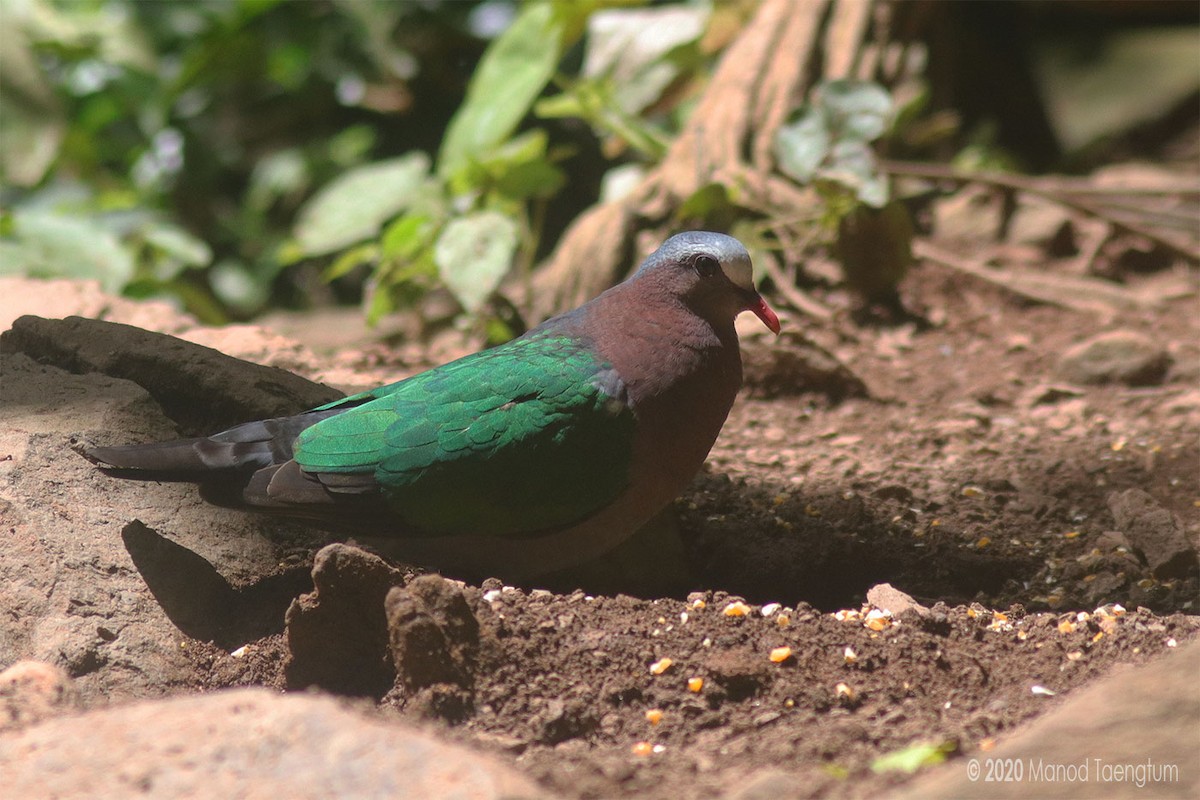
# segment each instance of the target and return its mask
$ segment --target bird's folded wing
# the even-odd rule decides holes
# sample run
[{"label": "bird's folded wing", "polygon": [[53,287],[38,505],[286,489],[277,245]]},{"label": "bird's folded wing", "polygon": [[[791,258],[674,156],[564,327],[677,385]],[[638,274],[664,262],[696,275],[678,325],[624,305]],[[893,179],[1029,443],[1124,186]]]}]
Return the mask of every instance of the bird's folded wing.
[{"label": "bird's folded wing", "polygon": [[541,336],[476,354],[407,380],[340,402],[358,404],[307,429],[297,439],[294,458],[300,468],[336,493],[340,484],[360,493],[365,482],[374,482],[390,507],[410,528],[430,534],[469,533],[500,535],[549,530],[575,523],[612,501],[627,485],[635,419],[612,372],[576,340]]}]

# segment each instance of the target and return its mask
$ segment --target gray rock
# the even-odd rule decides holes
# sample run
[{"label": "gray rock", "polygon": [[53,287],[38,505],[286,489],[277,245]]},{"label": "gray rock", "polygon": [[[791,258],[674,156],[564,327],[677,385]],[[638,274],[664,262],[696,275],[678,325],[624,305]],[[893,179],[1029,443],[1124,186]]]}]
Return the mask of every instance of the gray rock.
[{"label": "gray rock", "polygon": [[[207,505],[192,485],[119,480],[105,475],[71,449],[73,436],[116,441],[150,441],[178,436],[178,431],[144,389],[132,382],[94,373],[79,376],[14,353],[0,353],[0,515],[4,520],[4,543],[0,564],[0,665],[30,658],[66,668],[86,706],[161,691],[195,670],[185,634],[168,609],[193,606],[201,576],[193,566],[216,572],[234,590],[253,585],[280,570],[281,548],[262,535],[265,531],[292,545],[315,536],[292,525]],[[185,569],[153,557],[124,532],[153,530],[193,557]],[[152,588],[142,570],[150,562],[162,567],[157,574],[165,580]],[[281,630],[285,603],[280,603],[273,631]],[[247,634],[257,639],[272,630],[255,630]]]},{"label": "gray rock", "polygon": [[[73,317],[60,320],[26,316],[16,320],[11,329],[0,334],[0,350],[7,353],[21,353],[41,363],[49,363],[73,373],[97,372],[138,383],[154,398],[170,418],[203,435],[244,420],[289,415],[341,397],[342,393],[280,369],[253,364],[181,339],[117,323]],[[208,403],[197,404],[197,396],[207,397]]]},{"label": "gray rock", "polygon": [[1132,386],[1156,385],[1162,382],[1171,363],[1171,359],[1165,348],[1146,336],[1132,331],[1119,330],[1097,335],[1068,349],[1063,355],[1058,366],[1059,375],[1065,380],[1078,384],[1122,383]]},{"label": "gray rock", "polygon": [[750,778],[746,785],[730,793],[728,800],[781,800],[785,798],[799,797],[807,793],[803,791],[804,787],[802,778],[793,773],[786,772],[782,770],[770,770]]},{"label": "gray rock", "polygon": [[[1101,797],[1200,798],[1200,768],[1196,755],[1197,727],[1200,710],[1200,643],[1192,643],[1177,653],[1142,667],[1119,666],[1106,678],[1071,696],[1062,706],[1001,741],[997,749],[948,762],[914,783],[895,800],[946,800],[967,797],[982,800],[1040,797],[1085,800]],[[1074,779],[1037,783],[1032,770],[1039,765],[1075,766]],[[993,764],[1020,763],[1022,780],[987,781],[985,771],[988,760]],[[1131,766],[1130,776],[1115,781],[1113,770]],[[1136,768],[1143,769],[1144,784],[1138,787]],[[980,768],[980,773],[971,773],[972,761]]]},{"label": "gray rock", "polygon": [[929,609],[919,603],[909,595],[887,583],[883,583],[872,587],[867,593],[867,602],[871,605],[882,610],[890,611],[893,617],[898,617],[908,611],[912,611],[920,615],[925,615],[929,613]]},{"label": "gray rock", "polygon": [[49,721],[19,732],[0,735],[0,773],[5,776],[4,794],[13,797],[93,798],[100,797],[280,799],[373,798],[467,800],[490,800],[545,797],[526,779],[492,758],[460,746],[439,742],[430,735],[406,725],[361,717],[329,698],[279,695],[260,689],[240,689],[181,699],[145,702]]},{"label": "gray rock", "polygon": [[80,701],[68,674],[60,667],[42,662],[25,660],[18,662],[0,673],[0,731],[19,729],[75,709]]},{"label": "gray rock", "polygon": [[1184,576],[1196,570],[1199,565],[1197,551],[1189,540],[1181,520],[1169,510],[1161,506],[1146,492],[1140,489],[1130,489],[1113,493],[1106,499],[1118,529],[1144,558],[1156,578],[1165,579]]}]

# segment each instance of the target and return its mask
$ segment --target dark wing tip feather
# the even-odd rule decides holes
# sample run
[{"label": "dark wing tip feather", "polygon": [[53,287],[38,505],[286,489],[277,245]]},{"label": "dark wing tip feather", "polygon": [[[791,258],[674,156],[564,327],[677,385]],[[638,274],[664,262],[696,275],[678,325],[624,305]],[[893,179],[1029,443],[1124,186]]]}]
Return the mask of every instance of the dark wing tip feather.
[{"label": "dark wing tip feather", "polygon": [[137,445],[111,446],[107,447],[81,443],[74,447],[83,457],[102,468],[122,470],[144,470],[160,472],[178,472],[199,471],[210,467],[201,460],[195,446],[198,438],[178,441]]}]

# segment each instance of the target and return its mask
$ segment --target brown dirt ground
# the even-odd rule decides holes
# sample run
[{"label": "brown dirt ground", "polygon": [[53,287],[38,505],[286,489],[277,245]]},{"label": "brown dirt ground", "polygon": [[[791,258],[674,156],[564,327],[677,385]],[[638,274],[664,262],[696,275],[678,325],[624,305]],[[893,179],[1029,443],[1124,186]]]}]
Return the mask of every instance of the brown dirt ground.
[{"label": "brown dirt ground", "polygon": [[[844,312],[822,326],[791,317],[786,324],[834,355],[867,389],[856,397],[845,375],[822,382],[795,378],[812,349],[800,339],[748,340],[748,384],[702,474],[677,504],[680,534],[663,550],[633,551],[634,568],[558,577],[551,590],[487,582],[462,589],[480,629],[469,692],[440,699],[395,686],[372,697],[381,714],[421,719],[449,737],[503,754],[558,796],[578,798],[655,796],[706,797],[734,791],[756,772],[781,769],[797,780],[795,797],[869,796],[908,780],[905,772],[872,770],[875,759],[925,741],[954,756],[978,752],[1120,662],[1145,662],[1198,635],[1196,571],[1156,577],[1135,549],[1122,545],[1109,504],[1112,493],[1138,487],[1179,518],[1193,545],[1200,530],[1200,389],[1200,341],[1193,273],[1180,269],[1124,276],[1131,292],[1183,281],[1188,291],[1168,293],[1153,310],[1116,309],[1105,317],[1038,304],[941,266],[922,265],[903,286],[906,307],[928,311],[932,324],[862,324]],[[1062,351],[1097,332],[1120,329],[1144,333],[1167,349],[1174,363],[1163,382],[1147,387],[1069,385],[1057,371]],[[163,692],[189,692],[249,683],[288,688],[289,644],[278,621],[273,632],[236,648],[188,639],[188,664]],[[284,352],[293,367],[312,376],[334,368],[364,384],[420,366],[372,344],[337,357],[306,360]],[[838,610],[862,611],[867,588],[888,581],[932,608],[871,626]],[[282,542],[279,563],[296,564],[295,542]],[[725,610],[739,599],[750,604],[743,616]],[[848,306],[832,292],[821,299]]]},{"label": "brown dirt ground", "polygon": [[[756,771],[781,768],[795,773],[802,796],[866,796],[904,781],[904,773],[871,771],[874,759],[923,741],[962,755],[976,752],[1119,662],[1143,662],[1196,635],[1196,575],[1157,581],[1136,555],[1113,546],[1109,494],[1137,486],[1182,518],[1193,542],[1198,530],[1197,366],[1200,347],[1193,297],[1099,323],[1087,315],[1033,304],[936,267],[922,267],[905,288],[910,305],[944,310],[944,322],[929,329],[860,326],[843,317],[834,328],[808,331],[866,383],[871,396],[841,400],[786,387],[786,361],[751,359],[750,391],[736,406],[705,471],[679,503],[684,568],[660,563],[661,585],[643,571],[629,588],[645,600],[619,593],[620,580],[600,579],[606,595],[503,588],[496,582],[465,590],[481,626],[481,653],[471,709],[450,721],[396,689],[381,701],[385,712],[436,719],[448,735],[504,754],[563,797],[657,796],[704,797],[732,789]],[[1144,332],[1170,349],[1175,363],[1165,382],[1149,388],[1067,386],[1055,373],[1060,352],[1093,333],[1117,328]],[[286,641],[276,635],[254,643],[240,660],[212,647],[198,649],[198,682],[207,688],[245,683],[285,686]],[[934,607],[927,617],[909,614],[880,631],[833,616],[840,609],[861,609],[867,588],[886,580]],[[1130,611],[1115,621],[1091,612],[1114,602]],[[746,616],[728,617],[723,611],[736,598],[754,604]],[[751,353],[797,345],[751,341]],[[792,649],[781,664],[768,657],[779,646]],[[659,676],[649,670],[664,657],[674,663]],[[784,607],[763,617],[763,603]],[[1039,684],[1056,696],[1033,694]]]}]

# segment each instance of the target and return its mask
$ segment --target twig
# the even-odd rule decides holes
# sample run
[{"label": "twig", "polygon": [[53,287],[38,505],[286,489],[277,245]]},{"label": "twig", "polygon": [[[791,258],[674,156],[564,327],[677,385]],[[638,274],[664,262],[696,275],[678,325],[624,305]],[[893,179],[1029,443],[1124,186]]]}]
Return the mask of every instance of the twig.
[{"label": "twig", "polygon": [[771,279],[776,289],[790,305],[802,313],[823,320],[830,320],[833,316],[833,312],[825,306],[810,298],[791,281],[783,272],[773,258],[762,259],[764,270]]},{"label": "twig", "polygon": [[959,257],[940,248],[927,240],[914,239],[912,245],[913,254],[918,258],[928,260],[970,275],[1031,300],[1073,310],[1112,313],[1115,309],[1147,307],[1146,301],[1115,285],[1093,278],[1049,275],[1045,273],[1011,269],[989,268],[978,262]]},{"label": "twig", "polygon": [[[1140,223],[1114,217],[1103,208],[1086,201],[1064,194],[1072,190],[1065,188],[1062,180],[1031,179],[991,172],[969,173],[938,165],[915,164],[904,162],[881,162],[881,168],[890,174],[953,181],[959,183],[983,183],[1033,194],[1088,215],[1105,221],[1119,229],[1151,240],[1193,263],[1200,263],[1200,250],[1175,241]],[[1194,193],[1200,191],[1193,183],[1181,193]],[[1155,193],[1162,194],[1171,194],[1167,189]],[[1113,194],[1124,194],[1127,190],[1118,190]]]},{"label": "twig", "polygon": [[995,172],[969,172],[938,164],[886,160],[881,162],[881,168],[890,174],[960,182],[983,182],[1006,186],[1017,189],[1039,190],[1067,194],[1110,195],[1169,195],[1200,196],[1200,182],[1192,180],[1164,181],[1154,186],[1110,186],[1098,185],[1090,180],[1055,176],[1030,178]]}]

